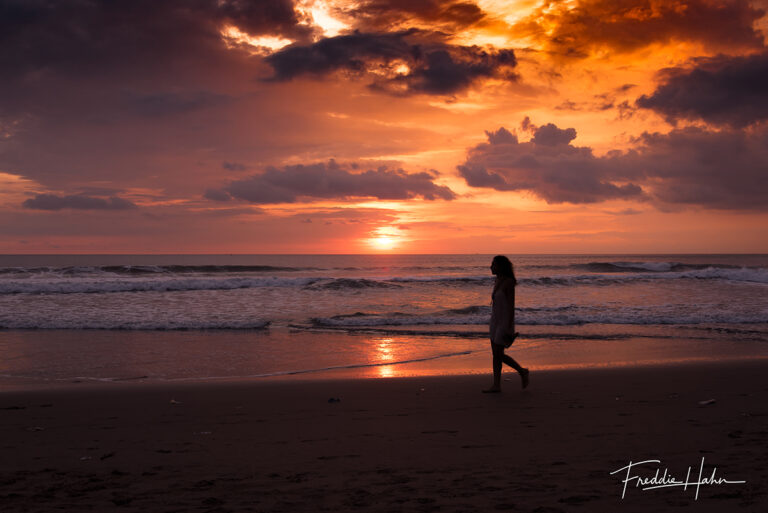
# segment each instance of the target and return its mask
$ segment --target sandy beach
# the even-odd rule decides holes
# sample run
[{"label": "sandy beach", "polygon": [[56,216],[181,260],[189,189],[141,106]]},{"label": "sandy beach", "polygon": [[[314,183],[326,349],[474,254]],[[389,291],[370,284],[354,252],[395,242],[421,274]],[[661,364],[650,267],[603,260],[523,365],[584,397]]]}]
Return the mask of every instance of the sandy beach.
[{"label": "sandy beach", "polygon": [[[2,456],[0,463],[0,500],[3,512],[72,511],[506,511],[765,511],[768,506],[768,385],[765,379],[768,361],[715,364],[704,363],[612,369],[541,371],[533,374],[529,389],[522,391],[516,374],[505,373],[503,394],[480,394],[490,376],[451,376],[395,379],[266,381],[226,383],[72,385],[55,389],[0,393]],[[632,469],[632,475],[652,477],[657,468],[682,482],[691,466],[690,482],[696,480],[703,460],[703,477],[711,475],[744,484],[700,485],[696,499],[696,485],[641,490],[631,480],[622,499],[626,471],[610,474],[634,461],[661,460]]]}]

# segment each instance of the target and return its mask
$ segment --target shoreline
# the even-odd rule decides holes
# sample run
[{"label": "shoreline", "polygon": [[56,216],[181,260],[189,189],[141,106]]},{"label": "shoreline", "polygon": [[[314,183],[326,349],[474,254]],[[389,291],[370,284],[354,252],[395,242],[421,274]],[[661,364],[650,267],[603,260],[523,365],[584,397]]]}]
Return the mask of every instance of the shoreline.
[{"label": "shoreline", "polygon": [[[4,496],[4,511],[44,511],[56,509],[112,511],[391,511],[486,511],[491,510],[568,512],[579,505],[589,511],[733,511],[758,511],[768,506],[768,455],[760,449],[768,444],[768,387],[764,380],[768,362],[763,360],[682,365],[533,372],[529,389],[522,391],[517,377],[506,373],[502,394],[480,394],[489,383],[490,375],[302,381],[298,380],[225,383],[127,384],[0,393],[0,429],[4,457],[0,463],[0,496]],[[703,486],[697,500],[690,489],[641,490],[630,487],[623,500],[621,479],[609,473],[632,462],[657,458],[678,479],[689,466],[697,469],[703,456],[706,475],[716,466],[718,476],[746,484]],[[652,478],[654,468],[637,470]]]},{"label": "shoreline", "polygon": [[[45,393],[97,390],[132,390],[140,388],[163,390],[178,387],[236,386],[250,387],[290,385],[305,386],[336,383],[349,384],[357,382],[385,382],[427,380],[445,381],[469,379],[492,375],[489,354],[487,367],[469,372],[446,372],[417,374],[377,375],[362,375],[351,372],[359,368],[385,367],[391,364],[371,364],[339,368],[290,371],[271,375],[231,376],[196,378],[153,379],[143,376],[114,379],[94,379],[80,378],[73,381],[50,382],[28,387],[28,383],[15,387],[0,389],[0,396],[30,393]],[[721,366],[768,367],[768,356],[735,356],[730,358],[718,359],[703,357],[693,357],[681,359],[597,364],[573,365],[556,365],[544,367],[530,367],[532,372],[547,374],[566,374],[626,372],[642,371],[681,370],[688,368],[710,368],[714,370]],[[502,369],[502,381],[517,381],[518,374],[506,365]],[[408,366],[408,362],[395,365]]]},{"label": "shoreline", "polygon": [[[487,340],[449,337],[388,334],[326,333],[280,330],[264,332],[95,332],[58,330],[47,332],[0,331],[0,354],[4,355],[0,371],[0,390],[39,389],[78,386],[114,385],[121,382],[143,385],[183,382],[258,381],[316,381],[339,379],[399,378],[435,375],[482,375],[490,372],[490,351]],[[589,338],[590,333],[578,333],[579,340],[529,338],[517,341],[507,353],[532,370],[620,368],[688,363],[768,359],[768,345],[754,340],[725,338],[726,334],[715,333],[717,338],[662,337],[653,331],[642,337]]]},{"label": "shoreline", "polygon": [[[0,395],[24,392],[89,389],[95,388],[118,389],[123,386],[132,388],[139,387],[161,388],[179,385],[250,385],[298,383],[302,384],[380,380],[384,381],[441,378],[449,379],[491,375],[490,356],[479,350],[480,355],[471,355],[489,360],[487,367],[470,369],[459,372],[447,372],[443,369],[421,369],[414,371],[408,367],[436,359],[449,358],[454,356],[433,358],[395,364],[365,364],[326,369],[314,369],[279,372],[270,374],[238,376],[223,376],[159,379],[142,376],[115,378],[87,378],[83,377],[54,381],[26,380],[15,378],[0,383]],[[648,361],[577,364],[528,367],[535,373],[584,372],[660,368],[673,369],[677,367],[752,364],[768,363],[768,356],[735,356],[727,358],[693,357]],[[388,367],[397,367],[398,371],[381,375],[367,374],[363,372]],[[506,380],[518,374],[505,365],[501,377]]]},{"label": "shoreline", "polygon": [[[110,389],[145,387],[162,389],[178,385],[185,386],[251,385],[284,384],[294,383],[308,385],[313,383],[431,379],[451,379],[484,376],[491,376],[490,359],[489,354],[487,368],[467,370],[463,372],[446,372],[438,368],[432,372],[422,370],[413,372],[408,369],[409,365],[422,363],[422,360],[393,364],[365,364],[326,369],[316,369],[289,371],[259,375],[157,379],[141,376],[118,378],[75,378],[70,380],[50,381],[24,380],[17,378],[0,383],[0,398],[6,394],[63,390]],[[729,358],[691,357],[676,359],[654,360],[635,362],[614,362],[603,364],[578,364],[529,367],[533,373],[612,371],[660,368],[673,369],[677,367],[752,364],[768,364],[768,356],[734,356]],[[385,375],[362,374],[363,371],[391,366],[400,368],[398,372]],[[506,366],[502,369],[502,380],[508,380],[511,376],[518,377],[516,372]],[[429,361],[450,356],[424,359]]]}]

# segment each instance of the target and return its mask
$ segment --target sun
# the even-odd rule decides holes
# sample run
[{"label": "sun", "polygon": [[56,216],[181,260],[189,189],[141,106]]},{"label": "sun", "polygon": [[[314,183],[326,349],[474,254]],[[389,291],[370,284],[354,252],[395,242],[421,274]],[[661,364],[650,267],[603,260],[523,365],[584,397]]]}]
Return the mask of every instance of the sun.
[{"label": "sun", "polygon": [[377,236],[369,239],[369,244],[378,250],[389,250],[393,249],[396,245],[396,241],[393,237],[385,236]]},{"label": "sun", "polygon": [[361,242],[368,246],[372,251],[379,252],[386,252],[401,249],[403,245],[407,245],[410,240],[401,233],[401,229],[397,226],[380,226],[375,228],[369,233],[367,238],[361,239]]}]

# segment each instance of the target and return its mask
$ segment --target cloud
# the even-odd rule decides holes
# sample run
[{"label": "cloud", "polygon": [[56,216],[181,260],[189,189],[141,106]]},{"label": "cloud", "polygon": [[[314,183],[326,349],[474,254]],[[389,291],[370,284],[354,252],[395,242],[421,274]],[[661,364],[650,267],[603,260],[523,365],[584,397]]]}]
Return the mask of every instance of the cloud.
[{"label": "cloud", "polygon": [[488,16],[476,3],[462,0],[364,0],[349,8],[342,7],[339,12],[351,21],[358,30],[365,31],[394,31],[417,27],[422,28],[437,29],[448,32],[455,32],[487,21]]},{"label": "cloud", "polygon": [[291,45],[265,58],[274,70],[273,80],[286,81],[304,75],[326,76],[339,71],[368,78],[373,89],[396,94],[416,94],[449,95],[465,90],[477,80],[486,78],[517,79],[512,70],[517,64],[514,52],[508,49],[488,50],[475,46],[452,45],[443,41],[438,35],[417,30],[409,30],[393,33],[355,33],[323,39],[311,45]]},{"label": "cloud", "polygon": [[705,59],[697,59],[691,69],[674,68],[663,71],[664,81],[650,96],[643,95],[635,102],[639,107],[653,110],[664,116],[673,123],[680,119],[700,119],[711,123],[729,125],[735,127],[743,127],[768,118],[768,51],[760,54],[745,56],[721,56]]},{"label": "cloud", "polygon": [[291,0],[260,0],[256,2],[241,0],[166,0],[162,2],[151,0],[135,0],[127,4],[108,0],[48,2],[37,0],[1,0],[0,5],[0,77],[6,78],[22,73],[56,72],[69,74],[98,73],[104,69],[131,68],[143,63],[147,67],[153,67],[183,54],[193,56],[196,51],[210,52],[210,46],[224,46],[218,31],[226,24],[236,26],[243,32],[256,35],[269,34],[299,39],[308,35],[312,29],[301,24]]},{"label": "cloud", "polygon": [[638,215],[643,213],[643,211],[631,208],[628,208],[617,211],[603,211],[603,213],[610,215],[619,216],[623,216]]},{"label": "cloud", "polygon": [[133,202],[118,197],[112,196],[108,198],[101,198],[78,194],[74,195],[61,196],[54,194],[38,194],[31,198],[26,200],[21,204],[25,208],[37,210],[56,211],[64,209],[89,210],[126,210],[138,208]]},{"label": "cloud", "polygon": [[517,136],[502,127],[495,132],[486,132],[489,143],[483,143],[471,149],[464,164],[458,166],[459,173],[470,186],[491,188],[504,191],[529,191],[550,203],[590,203],[619,198],[644,198],[643,190],[635,183],[625,183],[628,177],[615,177],[610,174],[610,168],[604,160],[594,156],[589,148],[572,146],[569,142],[577,136],[574,128],[560,129],[551,123],[536,129],[530,142],[519,143]]},{"label": "cloud", "polygon": [[251,75],[260,64],[246,50],[229,49],[221,32],[227,26],[237,27],[242,33],[252,36],[271,35],[297,41],[309,41],[314,30],[295,12],[292,0],[263,0],[256,2],[241,0],[184,0],[113,2],[109,0],[47,2],[40,0],[0,0],[0,118],[31,114],[37,118],[57,115],[110,121],[125,114],[153,116],[171,115],[221,103],[229,98],[209,89],[219,76],[236,68],[251,65]]},{"label": "cloud", "polygon": [[[589,147],[576,147],[571,144],[571,131],[548,124],[536,129],[530,142],[520,143],[516,136],[502,127],[495,132],[487,132],[489,142],[480,144],[469,150],[466,161],[457,169],[469,186],[495,189],[502,191],[527,191],[549,203],[593,203],[614,199],[630,199],[654,202],[660,209],[672,206],[697,206],[714,209],[768,211],[768,176],[765,172],[765,164],[768,160],[768,126],[749,131],[729,129],[714,131],[693,127],[672,130],[668,133],[645,133],[635,139],[633,148],[625,152],[611,151],[597,158]],[[535,142],[545,136],[546,145]]]},{"label": "cloud", "polygon": [[562,129],[551,123],[549,123],[540,127],[535,131],[534,136],[531,142],[539,146],[553,146],[566,145],[576,138],[576,131],[574,128]]},{"label": "cloud", "polygon": [[575,5],[563,2],[547,2],[533,14],[515,25],[516,32],[529,35],[545,43],[549,50],[566,57],[585,57],[596,50],[607,49],[613,52],[632,52],[656,43],[683,42],[698,42],[713,50],[742,49],[754,49],[763,47],[763,36],[753,25],[764,15],[763,11],[752,6],[749,0],[728,0],[722,1],[698,0],[580,0]]},{"label": "cloud", "polygon": [[217,189],[209,189],[205,191],[203,197],[212,201],[223,202],[230,201],[232,198],[229,193],[223,190]]},{"label": "cloud", "polygon": [[555,110],[574,111],[605,111],[614,108],[618,108],[620,117],[625,115],[625,111],[628,106],[627,99],[619,102],[619,98],[626,95],[627,92],[636,87],[634,84],[625,84],[618,87],[614,87],[607,92],[592,95],[592,100],[576,102],[570,100],[566,100],[554,107]]},{"label": "cloud", "polygon": [[234,162],[224,161],[222,164],[222,169],[229,171],[244,171],[249,167],[244,164],[238,162]]},{"label": "cloud", "polygon": [[281,162],[284,158],[311,153],[309,159],[346,158],[412,151],[428,136],[428,129],[369,124],[353,116],[350,120],[328,119],[324,109],[352,104],[351,111],[382,110],[373,99],[347,102],[346,91],[320,92],[302,84],[273,84],[257,80],[273,71],[261,58],[240,47],[231,48],[220,32],[229,24],[252,36],[275,35],[301,42],[310,29],[289,0],[240,1],[186,0],[113,2],[105,0],[48,2],[41,0],[0,0],[0,169],[35,180],[46,190],[75,192],[84,183],[111,183],[121,190],[149,186],[183,196],[203,191],[221,163],[252,165]]},{"label": "cloud", "polygon": [[669,134],[645,133],[637,141],[638,147],[617,160],[618,164],[643,175],[655,198],[663,203],[674,205],[694,205],[717,209],[732,210],[768,210],[768,176],[765,172],[765,164],[768,160],[768,131],[766,127],[752,131],[727,129],[715,131],[692,127],[673,130]]},{"label": "cloud", "polygon": [[437,185],[433,182],[434,176],[426,172],[414,173],[407,173],[401,169],[392,170],[385,167],[354,173],[333,161],[326,163],[286,166],[282,168],[269,167],[264,172],[245,179],[233,181],[223,189],[207,191],[205,197],[220,202],[227,196],[257,204],[290,203],[323,199],[377,198],[383,200],[401,200],[419,197],[428,200],[452,200],[456,196],[448,187]]}]

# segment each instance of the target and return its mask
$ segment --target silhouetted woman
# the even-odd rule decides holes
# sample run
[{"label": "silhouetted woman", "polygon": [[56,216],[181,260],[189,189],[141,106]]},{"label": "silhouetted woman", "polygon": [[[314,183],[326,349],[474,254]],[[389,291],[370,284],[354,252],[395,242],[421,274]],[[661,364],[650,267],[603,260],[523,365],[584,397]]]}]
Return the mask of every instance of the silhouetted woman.
[{"label": "silhouetted woman", "polygon": [[520,374],[523,389],[528,386],[529,370],[523,367],[512,358],[504,353],[504,349],[512,344],[516,338],[514,314],[515,304],[515,292],[516,282],[512,264],[506,256],[498,255],[492,259],[491,271],[496,277],[492,295],[492,310],[490,324],[490,335],[493,359],[493,383],[492,387],[482,392],[489,393],[497,393],[501,391],[501,377],[502,363],[509,365]]}]

